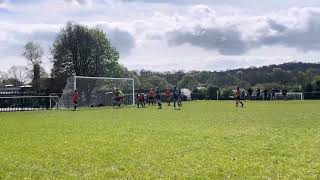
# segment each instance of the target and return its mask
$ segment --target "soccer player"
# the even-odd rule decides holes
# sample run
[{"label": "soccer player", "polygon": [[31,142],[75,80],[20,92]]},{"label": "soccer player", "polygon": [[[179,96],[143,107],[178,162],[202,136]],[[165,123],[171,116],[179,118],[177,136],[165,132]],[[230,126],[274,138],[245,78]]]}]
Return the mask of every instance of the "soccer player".
[{"label": "soccer player", "polygon": [[246,93],[244,88],[241,92],[241,99],[244,101],[246,101]]},{"label": "soccer player", "polygon": [[148,104],[151,105],[149,104],[154,105],[155,105],[155,98],[154,100],[155,96],[155,93],[153,89],[151,88],[148,94]]},{"label": "soccer player", "polygon": [[140,94],[137,93],[135,96],[135,101],[138,108],[139,108],[140,102],[139,104],[139,100]]},{"label": "soccer player", "polygon": [[124,96],[125,96],[123,92],[120,90],[119,89],[120,97],[120,106],[121,104],[125,105],[125,103]]},{"label": "soccer player", "polygon": [[146,104],[145,99],[146,101],[145,94],[143,93],[141,93],[139,98],[140,100],[140,102],[143,107],[144,109]]},{"label": "soccer player", "polygon": [[271,100],[275,100],[276,89],[272,88],[271,93]]},{"label": "soccer player", "polygon": [[74,107],[73,111],[76,111],[77,110],[77,106],[78,102],[80,96],[78,90],[75,90],[72,97],[72,101],[74,105]]},{"label": "soccer player", "polygon": [[244,105],[241,100],[241,92],[239,87],[237,85],[235,95],[236,104],[236,106],[237,108],[239,103],[240,103],[242,108],[243,106],[244,108]]},{"label": "soccer player", "polygon": [[121,94],[118,88],[116,88],[114,92],[114,99],[113,108],[116,104],[117,105],[120,107],[121,105]]},{"label": "soccer player", "polygon": [[182,105],[182,101],[183,95],[181,89],[179,89],[178,92],[179,96],[178,101],[178,106],[181,107]]},{"label": "soccer player", "polygon": [[160,90],[157,86],[155,94],[156,102],[158,104],[158,108],[161,109],[162,109],[162,105],[161,94],[161,92]]},{"label": "soccer player", "polygon": [[171,95],[172,97],[170,89],[168,87],[165,91],[165,96],[167,104],[167,106],[170,106],[171,100]]},{"label": "soccer player", "polygon": [[282,94],[285,101],[287,100],[287,95],[288,91],[285,87],[282,91]]},{"label": "soccer player", "polygon": [[256,99],[260,100],[261,95],[261,91],[258,87],[256,90]]},{"label": "soccer player", "polygon": [[145,107],[145,97],[143,93],[139,94],[137,94],[137,103],[138,109],[140,106],[141,105],[144,109]]},{"label": "soccer player", "polygon": [[252,99],[253,91],[250,87],[248,90],[248,97],[251,101]]},{"label": "soccer player", "polygon": [[265,88],[263,91],[263,100],[268,100],[268,96],[269,92],[268,89]]},{"label": "soccer player", "polygon": [[175,109],[177,109],[178,104],[179,100],[179,91],[176,86],[175,88],[174,86],[173,94],[174,108]]}]

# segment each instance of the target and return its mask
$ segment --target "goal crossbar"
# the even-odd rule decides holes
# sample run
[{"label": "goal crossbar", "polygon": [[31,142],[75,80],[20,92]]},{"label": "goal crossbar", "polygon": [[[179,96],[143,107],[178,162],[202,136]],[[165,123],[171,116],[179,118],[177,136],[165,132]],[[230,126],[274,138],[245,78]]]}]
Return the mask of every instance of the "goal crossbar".
[{"label": "goal crossbar", "polygon": [[74,76],[75,78],[90,79],[95,79],[110,80],[133,80],[134,82],[134,79],[132,78],[115,78],[101,77],[93,77],[79,76]]},{"label": "goal crossbar", "polygon": [[[302,100],[300,101],[304,100],[304,94],[300,92],[290,92],[286,93],[286,96],[295,95],[299,95],[300,96],[299,100]],[[276,98],[278,96],[283,96],[283,93],[279,92],[280,93],[275,93]]]}]

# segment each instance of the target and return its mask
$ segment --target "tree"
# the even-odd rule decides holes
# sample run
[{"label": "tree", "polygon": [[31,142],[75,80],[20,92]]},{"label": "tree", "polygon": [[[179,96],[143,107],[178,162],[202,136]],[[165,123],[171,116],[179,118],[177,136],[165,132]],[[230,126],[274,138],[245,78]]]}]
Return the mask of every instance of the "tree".
[{"label": "tree", "polygon": [[245,81],[240,81],[238,84],[238,86],[241,88],[248,89],[252,86],[251,85],[249,82]]},{"label": "tree", "polygon": [[135,89],[137,90],[141,88],[141,84],[139,78],[137,74],[138,73],[134,71],[130,71],[125,67],[121,65],[120,66],[120,77],[125,78],[133,78],[134,80],[135,85]]},{"label": "tree", "polygon": [[211,86],[208,88],[207,95],[209,99],[216,99],[218,94],[219,94],[219,89],[220,88]]},{"label": "tree", "polygon": [[140,88],[144,90],[148,90],[149,89],[158,87],[163,90],[163,89],[170,88],[171,86],[165,79],[156,75],[151,75],[153,76],[141,77],[140,78],[141,87]]},{"label": "tree", "polygon": [[6,82],[8,78],[9,77],[7,72],[3,71],[0,70],[0,87],[2,87],[6,85]]},{"label": "tree", "polygon": [[243,78],[243,73],[244,75],[243,71],[237,71],[236,73],[239,80],[242,80]]},{"label": "tree", "polygon": [[311,83],[310,83],[306,84],[306,86],[304,88],[304,92],[312,92],[313,91],[313,87]]},{"label": "tree", "polygon": [[120,71],[120,67],[118,63],[119,57],[118,51],[114,48],[106,37],[106,34],[101,30],[97,28],[89,28],[85,26],[69,22],[60,32],[57,36],[53,44],[51,51],[53,58],[53,68],[51,73],[53,78],[60,79],[64,81],[69,77],[75,74],[79,76],[93,76],[114,77],[119,76]]},{"label": "tree", "polygon": [[210,84],[209,83],[209,81],[211,78],[210,74],[211,75],[209,71],[202,71],[198,73],[195,75],[195,77],[198,81],[200,83],[204,85]]},{"label": "tree", "polygon": [[28,76],[28,68],[24,66],[12,66],[12,67],[8,69],[9,78],[13,80],[15,86],[19,86],[25,84],[27,82],[29,74]]},{"label": "tree", "polygon": [[271,76],[275,82],[282,83],[286,83],[288,82],[290,78],[290,74],[286,71],[280,68],[274,68],[272,73]]},{"label": "tree", "polygon": [[305,74],[305,79],[307,83],[311,83],[314,77],[314,73],[312,72],[315,70],[311,69],[308,69],[306,73]]},{"label": "tree", "polygon": [[184,71],[180,70],[176,72],[168,73],[164,74],[163,76],[168,82],[169,83],[173,85],[176,85],[178,81],[179,81],[184,77],[185,73]]},{"label": "tree", "polygon": [[181,88],[186,88],[191,90],[195,87],[199,85],[199,82],[192,76],[188,74],[184,76],[181,81],[178,82],[178,87]]},{"label": "tree", "polygon": [[320,92],[320,80],[316,80],[314,83],[314,90],[318,92]]},{"label": "tree", "polygon": [[297,83],[299,87],[303,87],[305,85],[306,81],[306,76],[304,72],[299,71],[296,75],[296,77]]},{"label": "tree", "polygon": [[38,44],[34,42],[29,42],[25,45],[23,55],[31,64],[32,66],[32,85],[35,90],[39,90],[39,80],[41,76],[41,66],[42,60],[41,60],[44,53],[44,52],[41,46]]}]

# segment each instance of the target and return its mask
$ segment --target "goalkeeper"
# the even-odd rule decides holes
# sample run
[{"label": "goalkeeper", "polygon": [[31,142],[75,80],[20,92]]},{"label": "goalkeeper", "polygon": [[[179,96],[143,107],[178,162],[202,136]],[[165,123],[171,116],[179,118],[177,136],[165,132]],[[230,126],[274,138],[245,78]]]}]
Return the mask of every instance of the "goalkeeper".
[{"label": "goalkeeper", "polygon": [[74,107],[73,111],[76,111],[77,109],[79,98],[80,96],[78,90],[75,90],[72,96],[72,101],[74,105]]},{"label": "goalkeeper", "polygon": [[113,107],[117,105],[119,108],[121,106],[123,99],[123,94],[121,90],[120,92],[118,88],[116,88],[114,92],[114,98],[115,96],[114,100]]}]

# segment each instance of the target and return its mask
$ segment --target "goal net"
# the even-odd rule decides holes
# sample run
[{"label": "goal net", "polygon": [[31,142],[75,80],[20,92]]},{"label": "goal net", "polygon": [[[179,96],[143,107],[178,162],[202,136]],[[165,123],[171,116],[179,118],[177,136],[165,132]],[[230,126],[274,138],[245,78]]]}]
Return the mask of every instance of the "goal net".
[{"label": "goal net", "polygon": [[123,96],[123,105],[135,105],[134,92],[134,79],[130,78],[116,78],[96,77],[74,76],[67,79],[67,83],[62,95],[59,100],[58,104],[59,108],[71,108],[73,105],[72,101],[72,97],[74,90],[78,90],[80,97],[78,104],[79,107],[87,107],[108,106],[112,106],[114,102],[114,89],[117,88],[122,92]]},{"label": "goal net", "polygon": [[304,100],[304,96],[303,93],[296,92],[292,92],[290,93],[286,93],[286,95],[285,95],[281,93],[276,93],[275,95],[275,99],[278,100]]},{"label": "goal net", "polygon": [[58,96],[1,96],[0,99],[0,112],[22,111],[44,110],[52,109],[57,106],[57,105],[59,98]]}]

